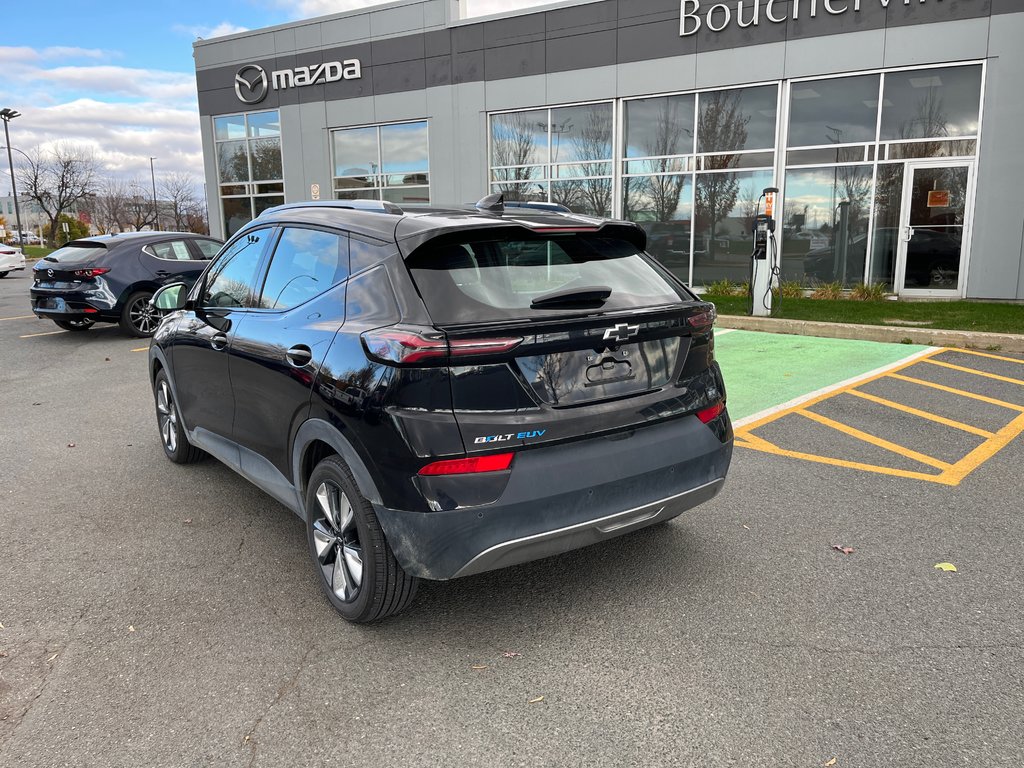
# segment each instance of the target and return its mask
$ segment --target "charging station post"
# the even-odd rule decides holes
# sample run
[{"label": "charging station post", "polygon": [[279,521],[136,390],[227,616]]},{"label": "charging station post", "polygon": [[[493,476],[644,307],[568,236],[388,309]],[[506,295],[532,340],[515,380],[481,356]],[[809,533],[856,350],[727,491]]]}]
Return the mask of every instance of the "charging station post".
[{"label": "charging station post", "polygon": [[750,296],[749,311],[754,316],[770,317],[772,313],[772,295],[773,281],[778,271],[777,258],[774,236],[775,226],[774,211],[777,188],[766,188],[763,193],[766,202],[765,213],[756,215],[753,227],[753,250],[751,256],[751,271],[749,283]]}]

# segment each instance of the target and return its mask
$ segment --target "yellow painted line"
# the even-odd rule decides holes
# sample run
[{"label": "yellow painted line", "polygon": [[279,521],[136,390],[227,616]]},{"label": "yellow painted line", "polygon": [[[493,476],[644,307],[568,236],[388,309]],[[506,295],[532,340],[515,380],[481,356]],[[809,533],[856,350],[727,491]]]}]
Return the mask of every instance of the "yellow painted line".
[{"label": "yellow painted line", "polygon": [[929,361],[931,357],[950,350],[943,348],[937,348],[920,355],[916,355],[893,367],[887,367],[871,375],[840,384],[822,391],[818,394],[805,400],[800,400],[789,408],[784,407],[771,412],[760,418],[747,423],[740,423],[743,434],[772,422],[788,413],[792,413],[802,408],[806,408],[854,388],[882,379],[923,361]]},{"label": "yellow painted line", "polygon": [[[759,438],[747,443],[737,443],[740,447],[744,447],[774,455],[802,460],[827,465],[863,471],[909,479],[920,480],[947,485],[956,485],[945,474],[935,475],[851,461],[795,451],[780,448]],[[747,440],[754,436],[746,435],[743,437]]]},{"label": "yellow painted line", "polygon": [[1007,445],[1024,431],[1024,414],[1022,414],[997,433],[994,438],[984,443],[954,465],[952,469],[944,474],[948,479],[956,481],[950,484],[958,484],[969,474]]},{"label": "yellow painted line", "polygon": [[923,386],[972,399],[1019,412],[1024,412],[1024,407],[986,396],[971,392],[950,387],[936,383],[907,376],[893,373],[890,377],[909,383]]},{"label": "yellow painted line", "polygon": [[35,315],[29,315],[25,316],[19,316],[3,318],[0,318],[0,321],[17,320],[22,319],[26,319],[35,318]]},{"label": "yellow painted line", "polygon": [[1015,363],[1024,365],[1024,360],[971,350],[962,349],[949,350],[950,351],[982,357],[996,360]]},{"label": "yellow painted line", "polygon": [[151,348],[147,346],[147,347],[136,348],[129,351],[134,352],[142,352],[147,351]]},{"label": "yellow painted line", "polygon": [[32,334],[25,335],[18,337],[23,339],[36,337],[41,336],[52,335],[64,333],[68,332],[64,330],[58,330],[56,331],[44,332]]},{"label": "yellow painted line", "polygon": [[968,373],[982,377],[1009,383],[1015,383],[1024,386],[1024,380],[1006,377],[991,373],[931,359],[926,359],[922,361],[933,365]]},{"label": "yellow painted line", "polygon": [[994,433],[960,422],[955,421],[926,411],[921,410],[851,388],[846,394],[858,397],[892,409],[898,410],[924,419],[979,436],[987,439],[995,437]]},{"label": "yellow painted line", "polygon": [[951,469],[951,464],[875,436],[811,411],[800,409],[796,413],[818,423],[836,430],[862,441],[943,471]]}]

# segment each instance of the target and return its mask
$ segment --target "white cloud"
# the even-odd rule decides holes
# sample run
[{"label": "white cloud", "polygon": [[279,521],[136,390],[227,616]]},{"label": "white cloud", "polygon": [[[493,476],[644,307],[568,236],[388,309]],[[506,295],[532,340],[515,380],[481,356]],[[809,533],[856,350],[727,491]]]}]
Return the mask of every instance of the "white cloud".
[{"label": "white cloud", "polygon": [[176,32],[182,33],[192,38],[199,38],[204,40],[249,31],[248,27],[238,25],[224,21],[214,26],[195,26],[175,25],[171,28]]}]

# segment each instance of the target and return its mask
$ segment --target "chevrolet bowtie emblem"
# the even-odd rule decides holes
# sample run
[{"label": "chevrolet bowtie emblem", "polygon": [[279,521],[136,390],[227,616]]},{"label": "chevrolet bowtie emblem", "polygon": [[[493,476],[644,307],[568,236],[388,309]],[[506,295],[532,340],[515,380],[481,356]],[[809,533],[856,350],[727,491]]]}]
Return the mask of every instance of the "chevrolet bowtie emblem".
[{"label": "chevrolet bowtie emblem", "polygon": [[639,331],[639,325],[630,325],[626,323],[620,323],[613,327],[605,330],[603,337],[603,341],[610,341],[623,342],[637,335]]}]

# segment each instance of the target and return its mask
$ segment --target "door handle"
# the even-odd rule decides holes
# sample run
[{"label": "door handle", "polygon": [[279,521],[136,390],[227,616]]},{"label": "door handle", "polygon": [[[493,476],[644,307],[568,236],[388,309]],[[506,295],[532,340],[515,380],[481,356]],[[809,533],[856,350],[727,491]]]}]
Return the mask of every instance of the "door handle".
[{"label": "door handle", "polygon": [[167,277],[171,275],[171,273],[164,270],[159,270],[155,272],[155,274],[160,277]]},{"label": "door handle", "polygon": [[286,351],[286,358],[291,365],[298,368],[304,367],[310,363],[312,359],[312,353],[310,348],[304,345],[297,345]]},{"label": "door handle", "polygon": [[228,339],[226,335],[222,333],[217,333],[211,337],[210,341],[211,347],[217,350],[222,350],[228,345]]},{"label": "door handle", "polygon": [[912,239],[915,233],[914,227],[906,226],[904,234],[904,241],[908,242]]}]

